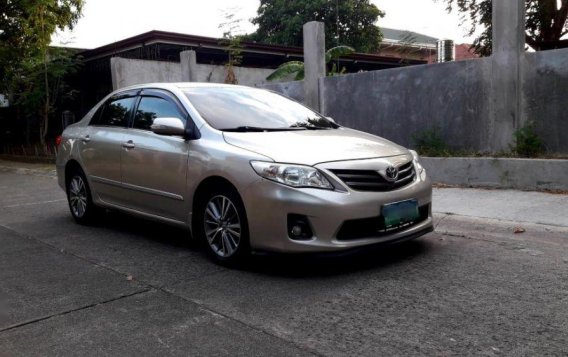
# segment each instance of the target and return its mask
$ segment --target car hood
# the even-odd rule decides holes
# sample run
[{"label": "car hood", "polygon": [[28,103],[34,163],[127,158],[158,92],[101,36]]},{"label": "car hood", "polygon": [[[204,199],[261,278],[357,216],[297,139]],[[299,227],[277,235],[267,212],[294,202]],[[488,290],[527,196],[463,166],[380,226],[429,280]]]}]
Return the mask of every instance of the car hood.
[{"label": "car hood", "polygon": [[245,133],[227,132],[223,133],[226,143],[269,157],[278,162],[303,164],[312,166],[321,163],[335,161],[357,160],[401,155],[409,153],[406,149],[387,140],[367,133],[345,128],[333,130],[302,130],[271,132],[249,132]]}]

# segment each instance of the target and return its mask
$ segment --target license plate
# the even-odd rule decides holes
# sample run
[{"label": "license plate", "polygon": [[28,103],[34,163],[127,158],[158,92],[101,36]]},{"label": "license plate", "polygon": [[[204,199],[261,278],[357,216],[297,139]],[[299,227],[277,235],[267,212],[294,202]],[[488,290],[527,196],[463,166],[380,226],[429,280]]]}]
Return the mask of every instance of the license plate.
[{"label": "license plate", "polygon": [[384,205],[382,211],[384,219],[385,225],[387,229],[400,226],[414,221],[419,218],[418,201],[414,199],[395,203]]}]

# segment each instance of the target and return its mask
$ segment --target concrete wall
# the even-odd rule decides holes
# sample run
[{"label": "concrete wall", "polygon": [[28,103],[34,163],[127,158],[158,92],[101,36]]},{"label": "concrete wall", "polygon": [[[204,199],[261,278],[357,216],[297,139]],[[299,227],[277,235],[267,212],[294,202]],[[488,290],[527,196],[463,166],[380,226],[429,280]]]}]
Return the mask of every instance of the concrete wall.
[{"label": "concrete wall", "polygon": [[[240,85],[245,85],[252,86],[267,83],[266,78],[268,76],[275,70],[271,69],[253,68],[238,67],[234,67],[236,77]],[[202,64],[196,64],[196,81],[199,82],[224,83],[227,72],[225,66]]]},{"label": "concrete wall", "polygon": [[[304,54],[306,65],[304,103],[345,125],[385,137],[403,145],[412,147],[415,142],[414,138],[427,130],[436,130],[449,148],[490,153],[507,152],[514,141],[514,132],[533,120],[549,154],[564,156],[568,154],[568,123],[566,95],[568,91],[568,49],[531,53],[525,52],[525,0],[508,0],[504,1],[492,1],[492,55],[488,58],[459,62],[410,67],[335,77],[325,77],[325,72],[318,70],[317,64],[323,65],[323,60],[313,61],[314,57],[321,56],[324,37],[321,23],[312,22],[304,25]],[[285,91],[288,86],[282,85],[272,89]]]},{"label": "concrete wall", "polygon": [[487,80],[490,62],[486,59],[410,67],[325,78],[320,81],[323,85],[322,97],[324,114],[333,117],[339,124],[379,135],[405,146],[413,147],[414,142],[413,138],[426,130],[437,130],[449,146],[456,149],[468,148],[486,151],[490,150],[490,144],[488,140],[490,127],[488,110],[489,84]]},{"label": "concrete wall", "polygon": [[[113,89],[117,89],[136,84],[156,82],[183,82],[182,67],[180,63],[170,62],[127,59],[116,57],[111,59],[111,71],[112,75]],[[226,76],[226,70],[225,66],[201,64],[192,64],[196,82],[224,83]],[[266,84],[266,77],[275,71],[271,69],[234,67],[235,73],[240,85],[252,86]]]},{"label": "concrete wall", "polygon": [[432,181],[437,183],[462,186],[477,187],[508,188],[527,190],[541,190],[568,191],[568,182],[565,177],[568,172],[568,160],[513,159],[507,158],[428,158],[422,157],[421,161]]},{"label": "concrete wall", "polygon": [[[504,79],[495,76],[496,67],[493,58],[486,58],[464,61],[408,67],[323,78],[319,79],[322,113],[332,117],[340,124],[381,136],[408,147],[415,146],[415,137],[427,130],[435,129],[451,149],[494,153],[507,149],[513,138],[513,131],[530,121],[536,122],[537,131],[544,142],[549,153],[563,156],[568,155],[568,49],[522,54],[519,91],[519,115],[502,114],[506,110],[494,99],[500,97],[495,94],[499,87],[495,83]],[[301,81],[266,85],[262,86],[283,93],[299,101],[305,101]]]},{"label": "concrete wall", "polygon": [[[318,106],[323,114],[333,117],[338,123],[381,136],[408,147],[415,146],[415,138],[428,130],[435,130],[451,149],[495,153],[508,149],[513,137],[514,130],[533,120],[536,124],[538,133],[543,139],[549,153],[563,156],[568,155],[568,49],[532,53],[520,53],[518,71],[501,71],[507,64],[502,62],[499,56],[465,61],[408,67],[331,77],[320,77],[317,81]],[[115,89],[134,84],[153,82],[183,82],[182,64],[177,63],[111,58],[112,83]],[[266,78],[273,70],[236,67],[235,71],[240,84],[268,88],[285,94],[301,102],[306,102],[305,82],[266,83]],[[195,81],[223,83],[226,75],[226,67],[190,63]]]},{"label": "concrete wall", "polygon": [[[375,134],[409,147],[414,147],[414,137],[426,130],[435,130],[442,136],[449,146],[458,149],[468,148],[474,150],[490,151],[490,145],[488,132],[490,128],[488,94],[490,90],[490,84],[486,79],[489,75],[491,64],[488,59],[474,60],[408,67],[331,77],[320,78],[322,113],[333,118],[342,125]],[[299,101],[304,101],[303,87],[300,81],[265,85],[262,87],[283,93]]]},{"label": "concrete wall", "polygon": [[305,97],[305,93],[303,81],[293,81],[295,82],[276,83],[272,83],[259,86],[260,87],[278,92],[283,94],[289,97],[294,99],[299,102],[304,102]]},{"label": "concrete wall", "polygon": [[525,60],[522,73],[523,85],[522,118],[523,122],[531,121],[535,123],[538,133],[543,139],[549,151],[568,154],[568,49],[559,49],[525,54]]},{"label": "concrete wall", "polygon": [[179,63],[127,59],[115,57],[111,59],[111,69],[113,89],[123,88],[124,87],[137,84],[157,82],[179,82],[181,78],[181,71]]}]

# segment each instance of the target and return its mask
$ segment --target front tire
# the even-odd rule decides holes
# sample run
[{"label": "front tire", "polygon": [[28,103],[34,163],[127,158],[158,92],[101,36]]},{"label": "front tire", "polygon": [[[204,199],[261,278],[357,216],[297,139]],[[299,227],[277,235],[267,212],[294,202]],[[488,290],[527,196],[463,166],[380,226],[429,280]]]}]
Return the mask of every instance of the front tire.
[{"label": "front tire", "polygon": [[197,233],[209,255],[218,263],[223,265],[234,266],[243,262],[250,252],[248,225],[245,209],[241,199],[236,190],[227,188],[221,188],[208,191],[204,196],[199,205],[196,225]]},{"label": "front tire", "polygon": [[78,224],[92,224],[98,213],[98,207],[95,206],[92,200],[91,192],[86,178],[83,172],[79,170],[75,170],[69,177],[67,185],[67,197],[70,210],[73,217]]}]

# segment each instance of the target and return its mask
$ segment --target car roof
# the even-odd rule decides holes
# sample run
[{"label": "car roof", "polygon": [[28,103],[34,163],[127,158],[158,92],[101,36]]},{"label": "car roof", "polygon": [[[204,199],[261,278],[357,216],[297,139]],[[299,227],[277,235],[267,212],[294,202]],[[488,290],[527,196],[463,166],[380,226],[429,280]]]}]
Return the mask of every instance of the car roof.
[{"label": "car roof", "polygon": [[251,88],[251,87],[235,85],[231,84],[207,83],[189,82],[179,82],[175,83],[151,83],[139,84],[118,89],[114,92],[124,91],[136,89],[152,88],[159,89],[168,89],[172,90],[175,89],[182,90],[186,88],[226,88],[233,87]]}]

